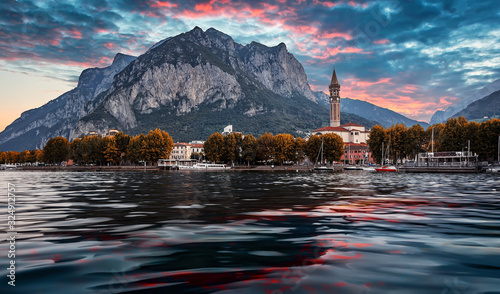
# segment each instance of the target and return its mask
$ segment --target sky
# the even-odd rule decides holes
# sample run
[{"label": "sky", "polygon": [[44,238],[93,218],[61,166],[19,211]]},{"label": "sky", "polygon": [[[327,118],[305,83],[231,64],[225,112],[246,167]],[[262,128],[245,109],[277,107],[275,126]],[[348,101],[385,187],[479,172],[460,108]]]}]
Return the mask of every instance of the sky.
[{"label": "sky", "polygon": [[312,89],[327,92],[333,68],[335,67],[341,88],[341,97],[363,100],[393,110],[413,119],[428,121],[436,110],[443,109],[469,96],[500,77],[500,0],[452,0],[448,1],[428,0],[392,0],[376,1],[354,0],[262,0],[239,1],[221,0],[180,1],[136,0],[28,1],[1,0],[0,6],[0,132],[24,111],[41,106],[76,86],[80,72],[87,68],[109,66],[117,52],[138,56],[158,41],[190,30],[197,26],[205,30],[212,27],[233,37],[235,41],[244,45],[254,41],[270,46],[286,43],[288,49],[303,65]]}]

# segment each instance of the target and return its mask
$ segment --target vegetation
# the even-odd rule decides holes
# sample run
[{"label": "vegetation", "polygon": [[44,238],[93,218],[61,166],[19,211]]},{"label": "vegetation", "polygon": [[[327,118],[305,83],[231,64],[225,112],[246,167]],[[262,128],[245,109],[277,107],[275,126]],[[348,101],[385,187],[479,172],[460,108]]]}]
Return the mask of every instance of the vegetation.
[{"label": "vegetation", "polygon": [[[376,162],[381,163],[382,143],[384,143],[384,150],[389,144],[389,154],[386,156],[393,162],[404,158],[413,159],[419,152],[444,151],[466,151],[470,141],[471,152],[477,153],[481,160],[493,161],[497,156],[498,139],[500,134],[500,119],[493,119],[480,124],[476,122],[469,122],[463,117],[451,118],[445,123],[435,124],[431,126],[425,131],[419,124],[408,128],[403,124],[397,124],[385,129],[379,125],[375,126],[371,129],[368,145],[372,151],[372,156]],[[434,141],[432,141],[432,133],[434,133]]]},{"label": "vegetation", "polygon": [[45,162],[50,163],[59,163],[68,159],[69,153],[69,149],[70,143],[66,138],[62,137],[50,138],[43,149],[43,155]]}]

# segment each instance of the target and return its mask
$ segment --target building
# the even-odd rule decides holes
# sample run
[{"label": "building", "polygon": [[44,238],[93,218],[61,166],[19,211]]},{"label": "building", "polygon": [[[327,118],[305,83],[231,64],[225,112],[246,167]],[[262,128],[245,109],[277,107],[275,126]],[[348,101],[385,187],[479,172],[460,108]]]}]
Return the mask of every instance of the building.
[{"label": "building", "polygon": [[190,159],[191,157],[192,152],[192,148],[191,144],[187,143],[174,143],[174,147],[170,155],[169,159],[172,160],[179,160]]},{"label": "building", "polygon": [[336,74],[335,67],[332,76],[331,83],[329,87],[330,93],[329,99],[330,103],[330,125],[325,127],[314,130],[310,133],[314,135],[321,135],[329,133],[333,133],[338,135],[343,139],[345,155],[341,158],[342,162],[345,159],[350,161],[348,162],[356,163],[356,160],[365,158],[372,162],[371,157],[371,153],[367,144],[367,140],[369,139],[369,130],[367,130],[365,126],[357,124],[351,123],[340,125],[340,86]]}]

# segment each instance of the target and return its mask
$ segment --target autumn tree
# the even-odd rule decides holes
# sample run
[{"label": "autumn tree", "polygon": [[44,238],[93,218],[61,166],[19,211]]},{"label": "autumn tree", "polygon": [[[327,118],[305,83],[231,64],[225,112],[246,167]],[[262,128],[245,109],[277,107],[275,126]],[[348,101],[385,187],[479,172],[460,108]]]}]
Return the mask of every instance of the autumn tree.
[{"label": "autumn tree", "polygon": [[35,157],[36,155],[36,161],[39,162],[43,162],[45,161],[43,151],[41,150],[36,150]]},{"label": "autumn tree", "polygon": [[372,156],[375,162],[377,162],[381,163],[382,161],[382,143],[387,141],[386,140],[386,133],[383,127],[379,125],[375,125],[371,130],[370,133],[369,138],[367,141],[369,147],[372,152]]},{"label": "autumn tree", "polygon": [[491,161],[496,160],[500,162],[500,160],[498,157],[498,146],[500,138],[500,119],[491,119],[491,120],[481,123],[479,130],[479,135],[481,140],[477,147],[475,145],[473,150],[477,149],[479,154],[480,158]]},{"label": "autumn tree", "polygon": [[305,152],[307,156],[311,162],[316,162],[318,155],[319,154],[322,141],[320,136],[318,135],[312,135],[307,141],[305,148]]},{"label": "autumn tree", "polygon": [[223,152],[224,154],[223,159],[226,161],[230,161],[233,165],[235,161],[239,161],[241,156],[241,147],[243,139],[241,133],[231,133],[223,137],[225,138],[224,139]]},{"label": "autumn tree", "polygon": [[46,144],[43,149],[44,158],[47,163],[59,163],[68,159],[69,153],[69,142],[66,138],[62,137],[56,137],[48,140]]},{"label": "autumn tree", "polygon": [[82,144],[82,139],[78,138],[75,138],[70,144],[70,158],[72,159],[79,164],[82,164],[83,159]]},{"label": "autumn tree", "polygon": [[144,160],[143,147],[143,142],[145,138],[144,134],[140,134],[131,138],[128,145],[127,146],[126,152],[126,156],[129,161],[134,163],[138,163],[139,161]]},{"label": "autumn tree", "polygon": [[209,138],[204,144],[204,152],[207,159],[211,162],[219,162],[223,159],[224,151],[224,138],[221,133],[213,133]]},{"label": "autumn tree", "polygon": [[6,163],[7,153],[5,152],[0,151],[0,163],[4,164]]},{"label": "autumn tree", "polygon": [[306,143],[307,143],[305,139],[298,137],[295,140],[295,156],[294,160],[297,162],[300,162],[304,160],[306,156]]},{"label": "autumn tree", "polygon": [[118,149],[116,141],[114,137],[108,137],[104,138],[104,140],[105,145],[104,154],[106,161],[115,164],[119,164],[121,160],[121,156],[122,152]]},{"label": "autumn tree", "polygon": [[439,124],[435,124],[428,127],[425,132],[425,141],[429,143],[424,144],[424,150],[427,152],[432,152],[433,149],[435,151],[433,152],[442,151],[442,140],[441,136],[443,132],[445,125],[446,124],[440,123]]},{"label": "autumn tree", "polygon": [[131,139],[132,138],[128,135],[122,132],[118,132],[114,137],[115,143],[117,148],[120,153],[120,156],[123,161],[124,156],[126,156],[126,153],[128,145]]},{"label": "autumn tree", "polygon": [[407,140],[406,135],[407,129],[405,125],[397,123],[390,128],[386,130],[386,137],[388,137],[390,142],[386,142],[389,146],[389,153],[387,157],[391,156],[390,159],[397,160],[401,158],[406,158],[406,145]]},{"label": "autumn tree", "polygon": [[464,117],[452,118],[448,119],[440,136],[441,146],[442,151],[453,151],[462,150],[467,144],[467,140],[464,135],[465,127],[467,125],[467,121]]},{"label": "autumn tree", "polygon": [[293,136],[289,134],[279,134],[273,137],[273,150],[274,160],[281,165],[287,161],[294,161],[296,153],[295,150],[295,140]]},{"label": "autumn tree", "polygon": [[257,140],[257,158],[260,160],[264,161],[265,165],[267,165],[267,162],[271,159],[272,159],[274,152],[274,146],[273,135],[270,133],[266,133],[260,136]]},{"label": "autumn tree", "polygon": [[257,141],[254,136],[250,134],[245,136],[242,142],[242,156],[243,160],[247,161],[248,165],[249,167],[251,162],[255,161],[257,154]]},{"label": "autumn tree", "polygon": [[417,124],[407,129],[406,140],[404,144],[405,153],[409,158],[413,158],[419,153],[424,151],[424,146],[426,143],[426,139],[425,132],[423,128],[420,124]]},{"label": "autumn tree", "polygon": [[332,133],[329,133],[322,135],[321,138],[323,142],[323,151],[324,157],[327,161],[331,162],[335,161],[339,161],[342,156],[344,153],[344,143],[342,138],[337,134]]},{"label": "autumn tree", "polygon": [[[160,159],[169,157],[172,150],[174,146],[173,140],[168,133],[159,129],[155,129],[154,131],[152,130],[145,136],[142,142],[142,147],[143,159],[152,164]],[[115,151],[118,153],[118,150]]]}]

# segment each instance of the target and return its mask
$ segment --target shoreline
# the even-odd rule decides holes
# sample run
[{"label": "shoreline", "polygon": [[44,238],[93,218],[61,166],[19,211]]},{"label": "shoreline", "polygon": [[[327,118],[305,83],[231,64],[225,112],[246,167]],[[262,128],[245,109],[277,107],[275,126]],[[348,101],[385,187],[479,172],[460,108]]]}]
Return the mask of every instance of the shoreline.
[{"label": "shoreline", "polygon": [[[13,169],[9,169],[9,171],[50,171],[73,172],[81,172],[90,171],[95,172],[118,171],[163,171],[170,170],[165,168],[156,166],[24,166]],[[313,166],[269,166],[262,166],[237,166],[224,170],[210,170],[213,171],[280,171],[299,172],[312,171]],[[341,166],[335,166],[333,172],[341,172],[344,168]],[[206,171],[204,170],[174,170],[179,172],[192,171]]]}]

